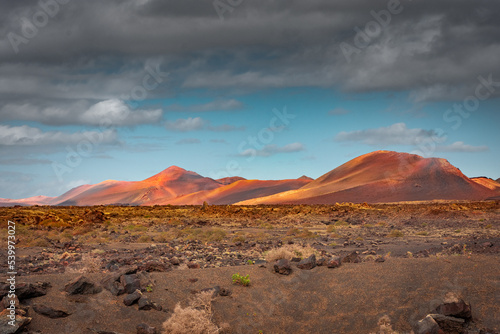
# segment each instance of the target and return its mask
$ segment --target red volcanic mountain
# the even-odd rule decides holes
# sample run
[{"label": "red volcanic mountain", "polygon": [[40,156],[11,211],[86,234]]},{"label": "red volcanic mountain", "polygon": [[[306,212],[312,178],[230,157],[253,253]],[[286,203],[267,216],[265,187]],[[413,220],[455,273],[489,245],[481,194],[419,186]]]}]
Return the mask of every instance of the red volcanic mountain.
[{"label": "red volcanic mountain", "polygon": [[167,204],[178,205],[200,205],[205,201],[210,204],[233,204],[237,202],[259,197],[271,195],[290,190],[297,189],[311,182],[311,180],[305,179],[273,180],[247,180],[243,179],[215,189],[202,191],[179,197],[172,199],[161,199],[157,201],[153,201],[146,204],[159,204],[163,205]]},{"label": "red volcanic mountain", "polygon": [[91,186],[72,197],[59,202],[60,205],[85,205],[108,204],[121,204],[140,205],[161,199],[164,200],[172,199],[182,195],[200,191],[213,189],[221,186],[221,184],[210,178],[204,177],[194,172],[188,171],[176,166],[172,166],[157,174],[149,178],[142,181],[120,181],[108,180]]},{"label": "red volcanic mountain", "polygon": [[488,188],[494,190],[500,190],[500,184],[497,179],[496,181],[492,179],[485,177],[474,177],[476,178],[471,178],[471,180]]},{"label": "red volcanic mountain", "polygon": [[109,180],[93,185],[83,185],[73,189],[58,197],[48,197],[40,196],[26,199],[16,200],[0,199],[0,206],[29,205],[103,205],[116,204],[139,205],[169,204],[186,205],[198,205],[206,201],[210,204],[231,204],[235,202],[274,194],[285,191],[302,187],[312,180],[303,178],[299,179],[272,181],[249,180],[239,177],[231,177],[215,180],[178,167],[173,166],[143,181],[121,181]]},{"label": "red volcanic mountain", "polygon": [[449,200],[480,200],[500,198],[500,183],[484,177],[470,179],[444,159],[432,158],[424,158],[417,155],[387,151],[377,151],[356,158],[314,180],[304,175],[298,179],[280,180],[249,180],[239,177],[231,177],[215,180],[175,166],[170,167],[151,177],[141,181],[119,181],[109,180],[93,185],[83,185],[73,189],[58,197],[39,196],[20,200],[0,199],[0,206],[29,205],[96,205],[117,204],[140,205],[170,204],[177,205],[198,205],[204,202],[211,204],[330,204],[338,202],[367,202],[372,203],[410,201]]},{"label": "red volcanic mountain", "polygon": [[377,151],[356,158],[329,172],[299,189],[264,197],[240,202],[235,204],[282,204],[286,203],[297,204],[329,204],[337,202],[367,202],[374,203],[408,201],[439,200],[482,200],[499,195],[498,191],[472,180],[467,177],[458,169],[450,164],[447,160],[435,158],[424,158],[417,155],[387,151]]}]

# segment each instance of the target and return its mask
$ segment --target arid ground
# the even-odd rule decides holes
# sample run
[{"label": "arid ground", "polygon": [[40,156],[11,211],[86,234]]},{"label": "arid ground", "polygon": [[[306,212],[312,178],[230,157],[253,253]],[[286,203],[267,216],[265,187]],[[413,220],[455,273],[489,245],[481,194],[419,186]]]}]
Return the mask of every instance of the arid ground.
[{"label": "arid ground", "polygon": [[[164,206],[142,207],[99,206],[89,207],[55,207],[41,206],[0,208],[2,227],[2,250],[7,250],[7,221],[14,221],[16,228],[16,284],[25,292],[20,305],[32,322],[20,330],[29,333],[140,333],[136,326],[143,323],[161,330],[163,322],[170,318],[178,302],[183,306],[201,290],[218,287],[211,311],[211,321],[225,333],[379,333],[392,326],[390,333],[410,333],[419,321],[436,308],[448,293],[455,293],[472,306],[472,318],[469,333],[485,333],[500,330],[500,201],[482,202],[444,202],[370,205],[362,204],[258,206]],[[149,307],[139,310],[139,305],[126,306],[123,301],[129,292],[110,290],[110,282],[118,289],[129,289],[123,275],[137,279],[137,283]],[[291,273],[285,276],[274,271],[274,264],[278,247],[292,252]],[[95,284],[93,293],[72,290],[66,284],[82,275],[85,282]],[[298,268],[299,262],[314,252],[317,266]],[[249,275],[250,283],[246,286],[231,281],[233,274]],[[7,271],[7,253],[3,251],[0,258],[2,282]],[[38,288],[46,294],[36,297],[29,294]],[[390,326],[378,324],[381,318],[390,321]],[[42,306],[52,308],[52,312],[44,312]],[[340,266],[329,265],[338,259]]]}]

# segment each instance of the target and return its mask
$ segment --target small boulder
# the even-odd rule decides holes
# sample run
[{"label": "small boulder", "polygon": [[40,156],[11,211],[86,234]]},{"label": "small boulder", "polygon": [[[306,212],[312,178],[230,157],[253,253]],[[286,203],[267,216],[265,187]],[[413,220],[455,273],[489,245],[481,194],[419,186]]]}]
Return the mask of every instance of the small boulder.
[{"label": "small boulder", "polygon": [[282,275],[287,275],[291,274],[292,270],[290,263],[287,259],[281,259],[277,261],[276,261],[274,265],[274,271]]},{"label": "small boulder", "polygon": [[28,299],[42,296],[46,295],[47,291],[48,288],[51,287],[50,283],[44,282],[38,282],[36,283],[21,283],[16,286],[16,294],[20,300]]},{"label": "small boulder", "polygon": [[[18,315],[14,314],[11,314],[10,310],[7,309],[0,312],[0,333],[5,334],[12,334],[16,333],[21,332],[23,328],[31,322],[31,318]],[[14,320],[14,326],[11,325]]]},{"label": "small boulder", "polygon": [[430,314],[433,318],[438,324],[441,330],[442,330],[446,333],[455,333],[459,334],[462,333],[464,325],[465,325],[465,320],[463,319],[453,317],[445,316],[441,314]]},{"label": "small boulder", "polygon": [[298,268],[301,269],[306,270],[310,270],[316,267],[316,257],[313,253],[311,256],[300,261],[297,265]]},{"label": "small boulder", "polygon": [[32,306],[35,312],[42,315],[53,319],[62,318],[69,316],[71,314],[61,310],[57,310],[51,307],[44,305],[40,304],[36,304]]},{"label": "small boulder", "polygon": [[83,275],[76,278],[65,285],[64,290],[70,295],[83,295],[96,294],[102,292],[102,287],[96,285],[84,276]]},{"label": "small boulder", "polygon": [[141,282],[140,280],[137,276],[137,274],[130,274],[128,275],[122,275],[120,278],[120,282],[124,289],[126,293],[130,294],[134,292],[136,290],[140,290],[141,288]]},{"label": "small boulder", "polygon": [[342,262],[340,258],[341,257],[336,256],[329,260],[326,264],[328,268],[336,268],[340,267]]},{"label": "small boulder", "polygon": [[135,290],[133,293],[129,294],[124,298],[123,302],[126,306],[130,306],[139,300],[142,296],[142,294],[140,290]]},{"label": "small boulder", "polygon": [[138,306],[139,310],[149,310],[153,308],[154,308],[154,304],[149,300],[149,298],[143,295],[139,298],[138,302]]},{"label": "small boulder", "polygon": [[436,313],[446,316],[449,316],[462,319],[469,320],[472,318],[471,308],[470,304],[465,302],[464,300],[459,298],[455,293],[447,293],[443,301],[443,304],[439,305],[436,309]]},{"label": "small boulder", "polygon": [[197,263],[193,262],[188,262],[187,265],[189,269],[199,269],[200,267],[201,266]]},{"label": "small boulder", "polygon": [[358,263],[362,262],[362,261],[359,255],[359,252],[355,251],[353,252],[342,259],[342,263]]},{"label": "small boulder", "polygon": [[438,324],[433,318],[432,316],[428,315],[425,318],[417,322],[415,330],[415,334],[440,334],[440,328]]}]

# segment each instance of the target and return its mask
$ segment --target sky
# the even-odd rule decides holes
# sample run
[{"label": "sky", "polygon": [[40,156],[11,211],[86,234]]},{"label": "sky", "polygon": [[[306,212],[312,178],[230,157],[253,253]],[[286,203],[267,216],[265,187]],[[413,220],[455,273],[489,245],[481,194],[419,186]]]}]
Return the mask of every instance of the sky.
[{"label": "sky", "polygon": [[447,159],[469,177],[482,176],[500,179],[500,20],[500,2],[492,0],[393,1],[365,0],[353,1],[309,0],[136,0],[82,0],[0,1],[0,198],[21,198],[39,195],[57,196],[74,187],[108,180],[142,180],[174,165],[214,178],[240,176],[250,179],[284,179],[305,176],[316,178],[360,155],[377,150],[391,150]]}]

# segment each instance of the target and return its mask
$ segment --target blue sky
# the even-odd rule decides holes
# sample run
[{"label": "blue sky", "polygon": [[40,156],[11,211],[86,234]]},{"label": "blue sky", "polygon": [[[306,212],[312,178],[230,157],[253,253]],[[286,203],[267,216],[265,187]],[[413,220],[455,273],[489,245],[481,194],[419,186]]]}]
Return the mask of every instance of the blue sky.
[{"label": "blue sky", "polygon": [[[3,4],[5,40],[0,45],[0,198],[19,198],[40,195],[56,196],[78,185],[103,181],[107,179],[142,180],[174,165],[214,178],[237,175],[250,179],[276,179],[295,178],[305,175],[316,178],[356,156],[380,149],[414,153],[427,157],[444,157],[468,176],[500,177],[499,123],[500,72],[496,63],[500,54],[500,39],[494,35],[496,5],[481,1],[474,4],[459,1],[455,12],[449,13],[446,4],[431,7],[428,1],[417,4],[402,2],[404,9],[368,45],[349,57],[342,53],[341,42],[355,47],[355,28],[373,20],[370,10],[385,10],[386,1],[360,2],[357,7],[345,2],[331,3],[319,0],[304,9],[300,2],[247,3],[221,18],[211,6],[200,8],[177,1],[144,1],[127,5],[89,1],[87,5],[68,4],[28,43],[17,44],[17,54],[8,33],[22,34],[21,17],[30,17],[39,9],[35,1],[27,5]],[[111,14],[115,22],[129,22],[122,28],[103,19]],[[100,29],[108,34],[96,37],[95,32]],[[72,36],[61,35],[61,31],[72,31]]]}]

